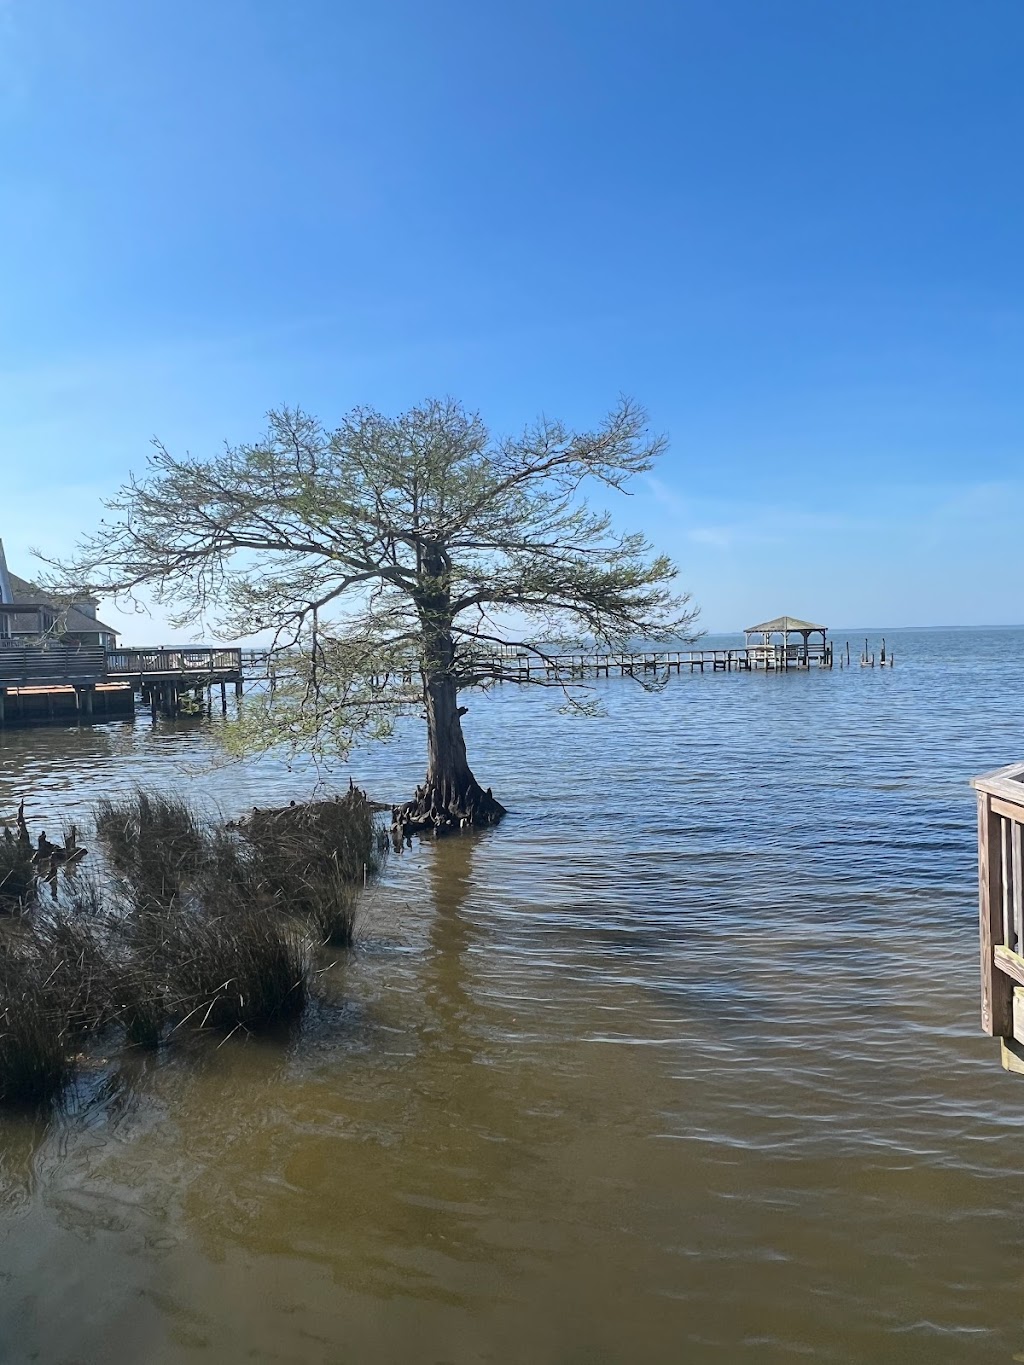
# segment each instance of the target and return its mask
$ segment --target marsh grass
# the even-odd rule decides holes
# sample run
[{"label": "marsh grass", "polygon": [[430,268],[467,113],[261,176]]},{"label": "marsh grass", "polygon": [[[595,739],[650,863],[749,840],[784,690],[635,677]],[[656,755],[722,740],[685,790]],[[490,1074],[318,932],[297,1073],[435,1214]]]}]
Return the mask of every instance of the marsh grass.
[{"label": "marsh grass", "polygon": [[389,844],[381,836],[371,803],[362,792],[354,788],[342,797],[264,812],[256,810],[242,830],[261,884],[292,914],[304,918],[319,941],[334,946],[350,946],[354,938],[358,886],[379,870]]},{"label": "marsh grass", "polygon": [[180,1024],[199,1028],[259,1030],[294,1018],[301,1013],[308,995],[311,961],[310,941],[285,920],[266,916],[258,907],[221,913],[177,911],[159,926],[166,963],[164,973]]},{"label": "marsh grass", "polygon": [[202,862],[205,854],[208,832],[197,812],[183,798],[172,795],[156,795],[137,788],[130,796],[118,800],[106,798],[98,802],[95,809],[96,831],[110,864],[130,885],[133,897],[140,904],[164,906],[171,904],[181,893],[184,884]]},{"label": "marsh grass", "polygon": [[388,842],[378,840],[378,828],[372,805],[361,790],[353,788],[342,797],[290,806],[268,811],[255,810],[243,827],[244,835],[253,848],[262,874],[274,885],[288,891],[296,872],[334,873],[353,885],[378,870]]},{"label": "marsh grass", "polygon": [[68,1044],[66,1016],[39,961],[16,942],[0,941],[0,1103],[41,1103],[58,1095],[71,1073]]},{"label": "marsh grass", "polygon": [[[358,887],[384,856],[372,807],[360,791],[338,799],[254,814],[237,828],[203,818],[186,800],[136,791],[126,799],[101,801],[96,810],[95,828],[111,877],[69,866],[51,886],[52,901],[41,899],[0,944],[0,1100],[52,1098],[71,1075],[73,1051],[85,1036],[116,1032],[130,1044],[153,1047],[184,1030],[257,1031],[297,1019],[309,999],[316,945],[348,946],[353,940]],[[20,906],[30,903],[34,872],[29,847],[5,836],[0,842],[0,878],[6,870]]]}]

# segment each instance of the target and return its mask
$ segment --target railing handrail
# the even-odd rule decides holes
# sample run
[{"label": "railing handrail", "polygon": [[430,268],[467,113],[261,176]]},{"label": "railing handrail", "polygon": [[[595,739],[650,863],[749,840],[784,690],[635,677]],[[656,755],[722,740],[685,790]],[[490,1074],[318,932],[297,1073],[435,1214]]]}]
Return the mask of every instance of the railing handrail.
[{"label": "railing handrail", "polygon": [[101,646],[71,645],[48,643],[36,645],[5,646],[0,652],[0,687],[23,687],[52,685],[91,684],[102,681],[107,675],[106,650]]},{"label": "railing handrail", "polygon": [[230,646],[173,646],[106,650],[107,667],[111,673],[132,675],[148,672],[208,672],[214,670],[241,671],[242,649]]},{"label": "railing handrail", "polygon": [[1024,806],[1024,762],[1018,762],[980,775],[972,779],[969,785],[976,790]]}]

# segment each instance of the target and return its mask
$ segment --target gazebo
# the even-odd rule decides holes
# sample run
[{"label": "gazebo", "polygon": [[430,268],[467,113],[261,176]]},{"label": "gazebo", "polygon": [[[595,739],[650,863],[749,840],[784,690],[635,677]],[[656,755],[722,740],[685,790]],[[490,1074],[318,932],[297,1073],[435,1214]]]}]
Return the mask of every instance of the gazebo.
[{"label": "gazebo", "polygon": [[[831,651],[827,641],[827,627],[785,615],[744,629],[749,660],[758,658],[766,666],[788,667],[791,662],[808,668],[812,659],[827,667],[831,660]],[[790,635],[800,636],[803,644],[790,644]],[[821,639],[811,644],[811,635],[820,635]]]}]

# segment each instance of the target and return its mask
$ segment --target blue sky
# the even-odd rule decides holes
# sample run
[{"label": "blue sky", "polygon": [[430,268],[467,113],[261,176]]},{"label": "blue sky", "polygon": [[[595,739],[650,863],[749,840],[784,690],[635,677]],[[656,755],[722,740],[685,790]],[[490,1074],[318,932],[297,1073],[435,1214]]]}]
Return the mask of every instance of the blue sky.
[{"label": "blue sky", "polygon": [[[544,411],[585,426],[626,390],[644,402],[672,445],[654,477],[617,510],[675,557],[710,629],[730,630],[783,611],[840,624],[1020,623],[1024,618],[1015,559],[1024,500],[1022,346],[1024,8],[1017,0],[825,3],[820,0],[495,0],[374,0],[200,0],[148,6],[125,0],[0,0],[0,530],[14,571],[31,573],[30,544],[60,554],[99,519],[99,500],[144,461],[151,435],[193,454],[257,434],[268,406],[296,402],[329,421],[357,402],[395,411],[431,394],[456,393],[502,430]],[[130,623],[129,638],[169,634],[161,623]]]}]

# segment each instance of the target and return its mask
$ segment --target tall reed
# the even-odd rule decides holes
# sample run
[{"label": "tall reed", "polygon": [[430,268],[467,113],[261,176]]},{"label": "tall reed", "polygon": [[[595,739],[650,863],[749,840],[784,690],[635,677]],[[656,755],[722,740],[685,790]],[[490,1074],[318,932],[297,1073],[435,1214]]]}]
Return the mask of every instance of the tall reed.
[{"label": "tall reed", "polygon": [[18,944],[0,940],[0,1102],[43,1102],[60,1093],[71,1072],[66,1013],[42,963]]}]

